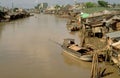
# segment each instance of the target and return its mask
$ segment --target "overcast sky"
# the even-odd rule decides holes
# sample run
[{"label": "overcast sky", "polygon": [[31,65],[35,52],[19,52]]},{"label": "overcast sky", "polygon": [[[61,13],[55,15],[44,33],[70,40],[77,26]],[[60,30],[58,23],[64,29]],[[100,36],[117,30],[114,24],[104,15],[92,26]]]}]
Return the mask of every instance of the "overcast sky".
[{"label": "overcast sky", "polygon": [[[14,7],[18,7],[27,8],[31,8],[38,4],[39,3],[47,2],[49,5],[53,5],[58,4],[62,5],[63,4],[74,4],[74,2],[75,0],[0,0],[0,5],[7,7],[12,7],[12,2],[14,6]],[[120,3],[120,0],[104,0],[110,3]],[[91,1],[96,2],[99,0],[76,0],[78,2],[82,2]]]}]

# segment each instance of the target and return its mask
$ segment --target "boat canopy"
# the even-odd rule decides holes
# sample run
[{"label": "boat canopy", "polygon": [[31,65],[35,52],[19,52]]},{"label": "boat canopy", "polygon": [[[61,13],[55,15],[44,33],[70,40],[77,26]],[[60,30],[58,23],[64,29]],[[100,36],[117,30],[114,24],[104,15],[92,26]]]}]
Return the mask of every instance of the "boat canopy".
[{"label": "boat canopy", "polygon": [[81,49],[80,47],[75,45],[76,44],[74,44],[69,47],[69,48],[73,50],[78,51]]},{"label": "boat canopy", "polygon": [[75,40],[73,39],[68,38],[63,40],[65,41],[63,42],[65,46],[70,46],[71,44],[75,44]]}]

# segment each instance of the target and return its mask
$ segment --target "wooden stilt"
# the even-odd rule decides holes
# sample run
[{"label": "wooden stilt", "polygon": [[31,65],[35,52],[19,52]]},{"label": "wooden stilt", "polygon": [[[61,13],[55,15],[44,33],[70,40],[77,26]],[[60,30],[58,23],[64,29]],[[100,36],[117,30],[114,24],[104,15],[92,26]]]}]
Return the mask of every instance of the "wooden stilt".
[{"label": "wooden stilt", "polygon": [[98,61],[98,55],[96,51],[93,55],[92,67],[91,72],[91,78],[100,78],[100,70],[98,64],[99,64]]}]

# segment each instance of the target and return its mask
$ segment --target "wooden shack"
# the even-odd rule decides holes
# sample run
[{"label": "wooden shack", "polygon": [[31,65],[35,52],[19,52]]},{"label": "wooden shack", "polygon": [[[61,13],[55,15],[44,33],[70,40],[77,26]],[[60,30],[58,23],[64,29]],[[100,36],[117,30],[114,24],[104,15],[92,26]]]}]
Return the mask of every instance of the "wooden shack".
[{"label": "wooden shack", "polygon": [[96,37],[101,38],[103,37],[103,32],[104,34],[103,29],[103,25],[100,21],[99,23],[91,23],[85,24],[86,31],[88,36],[92,37]]},{"label": "wooden shack", "polygon": [[85,23],[86,31],[88,32],[88,36],[99,37],[97,38],[102,38],[104,33],[106,32],[106,29],[104,24],[103,19],[105,19],[111,16],[105,15],[101,15],[99,16],[95,16],[89,17],[85,19],[83,19],[84,25]]},{"label": "wooden shack", "polygon": [[120,19],[116,19],[112,20],[114,21],[111,26],[112,26],[113,31],[114,30],[118,30],[116,31],[120,30]]},{"label": "wooden shack", "polygon": [[111,32],[106,34],[106,38],[108,39],[109,37],[111,41],[112,39],[113,43],[116,42],[118,42],[120,39],[120,31],[114,31],[116,32]]},{"label": "wooden shack", "polygon": [[111,46],[112,50],[111,57],[112,62],[120,68],[120,41],[117,42],[112,44]]},{"label": "wooden shack", "polygon": [[115,31],[117,32],[113,32],[106,34],[106,39],[108,43],[107,45],[108,45],[111,51],[109,55],[110,57],[111,62],[113,62],[113,64],[117,65],[120,69],[120,31]]},{"label": "wooden shack", "polygon": [[[102,37],[100,35],[102,35],[104,33],[108,33],[110,30],[111,27],[113,30],[118,30],[116,31],[120,30],[120,15],[108,14],[109,15],[104,15],[92,17],[90,17],[86,19],[88,21],[84,21],[87,26],[87,27],[92,28],[92,30],[93,34],[97,34],[96,33],[98,34],[93,36],[95,36]],[[98,32],[102,32],[100,33],[102,34],[99,33],[99,36],[98,33]]]}]

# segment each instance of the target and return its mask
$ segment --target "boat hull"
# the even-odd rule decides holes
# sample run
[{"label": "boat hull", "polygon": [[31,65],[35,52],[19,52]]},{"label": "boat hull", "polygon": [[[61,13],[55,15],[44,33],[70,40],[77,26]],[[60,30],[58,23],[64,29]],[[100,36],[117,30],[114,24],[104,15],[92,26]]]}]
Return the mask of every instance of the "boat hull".
[{"label": "boat hull", "polygon": [[82,55],[82,53],[77,52],[68,48],[64,47],[62,47],[64,52],[75,58],[79,59],[83,61],[90,62],[92,61],[92,58],[93,56],[89,54],[90,55]]}]

